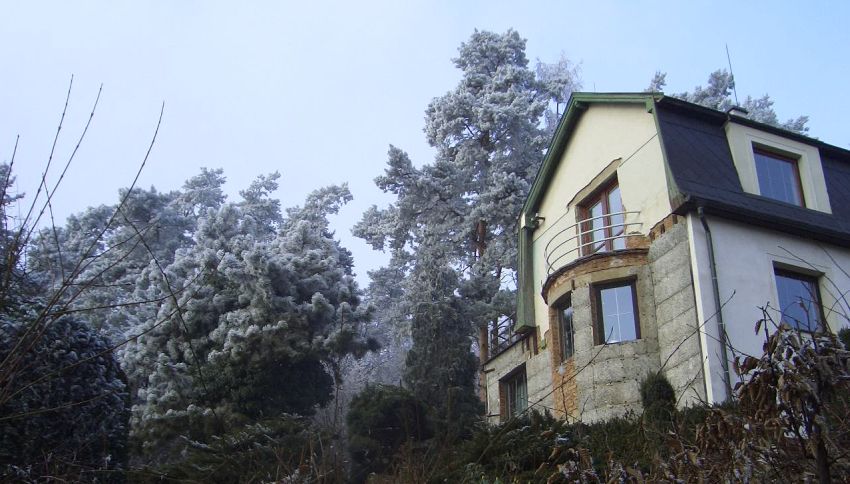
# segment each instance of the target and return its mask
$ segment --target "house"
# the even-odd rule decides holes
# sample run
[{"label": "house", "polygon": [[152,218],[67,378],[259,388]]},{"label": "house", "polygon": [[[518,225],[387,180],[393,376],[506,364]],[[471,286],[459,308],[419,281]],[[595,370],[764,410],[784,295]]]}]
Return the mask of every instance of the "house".
[{"label": "house", "polygon": [[845,297],[850,282],[850,151],[745,118],[739,111],[720,112],[657,93],[577,93],[572,96],[520,215],[518,306],[513,326],[492,328],[482,341],[482,390],[491,420],[506,419],[533,404],[567,418],[593,421],[640,410],[639,383],[649,372],[662,372],[674,386],[679,406],[726,400],[737,380],[732,367],[735,355],[761,355],[764,336],[753,330],[762,313],[808,332],[847,325],[850,308]]}]

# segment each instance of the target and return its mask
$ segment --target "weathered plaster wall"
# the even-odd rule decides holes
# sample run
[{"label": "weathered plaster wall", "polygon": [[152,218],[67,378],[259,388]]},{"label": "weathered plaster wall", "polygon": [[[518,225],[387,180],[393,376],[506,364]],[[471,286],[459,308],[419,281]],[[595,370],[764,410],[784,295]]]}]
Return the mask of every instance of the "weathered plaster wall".
[{"label": "weathered plaster wall", "polygon": [[[538,214],[544,219],[534,233],[532,246],[535,294],[540,294],[548,274],[543,250],[549,240],[562,229],[576,222],[576,205],[582,201],[580,194],[586,192],[588,196],[597,182],[605,182],[599,176],[601,172],[615,174],[620,184],[622,202],[626,211],[639,210],[640,215],[627,217],[626,222],[640,224],[627,226],[627,232],[637,231],[645,234],[652,225],[671,212],[664,163],[653,115],[647,112],[644,105],[594,104],[587,109],[577,124],[552,180],[550,188],[541,202]],[[544,335],[548,330],[548,309],[542,298],[535,297],[536,323]],[[560,260],[559,265],[566,264],[577,257]]]}]

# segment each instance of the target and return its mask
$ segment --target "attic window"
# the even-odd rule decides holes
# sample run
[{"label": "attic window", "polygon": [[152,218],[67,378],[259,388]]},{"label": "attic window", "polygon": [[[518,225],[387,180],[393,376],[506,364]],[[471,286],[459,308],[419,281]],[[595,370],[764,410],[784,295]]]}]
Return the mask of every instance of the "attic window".
[{"label": "attic window", "polygon": [[805,207],[798,163],[797,159],[754,147],[753,149],[760,194],[765,197],[800,206]]}]

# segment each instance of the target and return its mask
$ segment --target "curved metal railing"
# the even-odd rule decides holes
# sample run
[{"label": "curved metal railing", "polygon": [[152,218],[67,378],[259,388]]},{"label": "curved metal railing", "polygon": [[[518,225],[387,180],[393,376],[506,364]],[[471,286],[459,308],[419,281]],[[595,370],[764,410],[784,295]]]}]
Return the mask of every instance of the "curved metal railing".
[{"label": "curved metal railing", "polygon": [[[617,240],[624,240],[630,236],[640,232],[642,221],[629,221],[629,218],[635,219],[640,213],[639,211],[621,211],[581,220],[560,230],[553,235],[544,248],[544,256],[547,267],[547,276],[552,274],[558,268],[580,257],[596,253],[610,251]],[[602,226],[595,226],[591,222],[600,219],[604,222]],[[605,237],[595,237],[601,233]]]}]

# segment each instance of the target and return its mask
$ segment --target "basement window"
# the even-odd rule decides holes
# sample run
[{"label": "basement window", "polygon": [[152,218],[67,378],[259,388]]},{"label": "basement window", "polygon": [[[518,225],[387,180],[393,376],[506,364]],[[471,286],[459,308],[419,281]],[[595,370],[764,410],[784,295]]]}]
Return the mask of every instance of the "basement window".
[{"label": "basement window", "polygon": [[637,301],[634,280],[595,285],[593,291],[596,304],[595,324],[596,344],[609,344],[640,339],[640,329],[637,306]]},{"label": "basement window", "polygon": [[525,367],[522,366],[503,379],[500,383],[500,395],[503,403],[502,408],[502,420],[505,421],[520,414],[526,409],[528,404],[527,385]]}]

